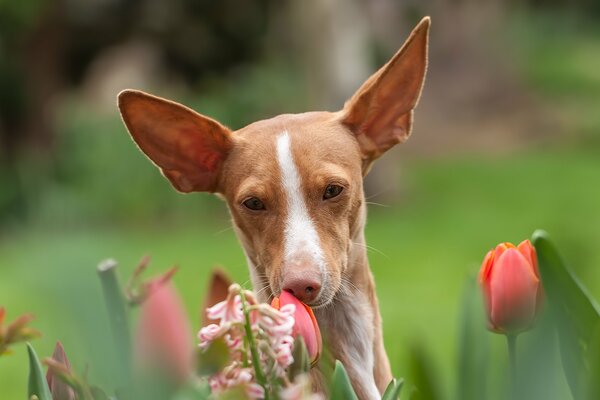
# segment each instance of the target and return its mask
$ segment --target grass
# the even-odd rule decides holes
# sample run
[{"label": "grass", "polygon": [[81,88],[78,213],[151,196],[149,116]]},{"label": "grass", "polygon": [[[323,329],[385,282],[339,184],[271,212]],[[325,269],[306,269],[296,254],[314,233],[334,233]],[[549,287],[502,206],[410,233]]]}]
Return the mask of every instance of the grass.
[{"label": "grass", "polygon": [[[397,204],[384,208],[372,206],[367,231],[371,264],[377,283],[384,323],[386,344],[396,376],[406,376],[410,349],[415,343],[424,348],[442,383],[443,392],[452,394],[456,362],[458,313],[466,277],[475,275],[486,251],[502,240],[517,242],[527,237],[538,227],[550,232],[591,292],[600,299],[600,270],[593,267],[600,264],[600,211],[600,186],[593,183],[600,181],[600,159],[591,151],[545,149],[499,157],[473,156],[433,161],[413,161],[405,164],[403,185],[406,196]],[[152,254],[154,271],[158,272],[175,263],[181,267],[175,279],[195,328],[198,324],[199,307],[210,267],[222,264],[238,282],[247,282],[248,276],[243,255],[231,229],[224,211],[206,220],[192,217],[186,224],[166,225],[82,227],[77,229],[54,229],[50,226],[16,230],[2,238],[0,245],[0,304],[6,306],[11,318],[30,310],[38,316],[34,326],[44,332],[44,337],[33,342],[40,355],[49,355],[56,339],[62,340],[76,369],[82,372],[89,361],[91,379],[98,382],[109,382],[112,373],[101,361],[111,356],[110,337],[95,266],[102,258],[114,257],[122,264],[121,277],[126,277],[142,254]],[[25,391],[27,366],[24,346],[18,346],[14,355],[0,359],[0,385],[4,399],[20,398]],[[501,339],[493,337],[496,346],[503,346]]]}]

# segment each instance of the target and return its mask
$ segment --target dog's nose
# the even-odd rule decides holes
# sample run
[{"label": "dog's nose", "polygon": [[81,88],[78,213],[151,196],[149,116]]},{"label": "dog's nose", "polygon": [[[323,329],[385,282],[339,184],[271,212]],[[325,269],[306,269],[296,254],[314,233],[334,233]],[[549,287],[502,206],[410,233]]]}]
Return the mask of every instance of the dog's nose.
[{"label": "dog's nose", "polygon": [[283,283],[283,290],[289,292],[301,301],[305,303],[309,303],[315,300],[317,297],[321,288],[320,282],[314,279],[309,278],[305,277],[301,278],[290,279]]}]

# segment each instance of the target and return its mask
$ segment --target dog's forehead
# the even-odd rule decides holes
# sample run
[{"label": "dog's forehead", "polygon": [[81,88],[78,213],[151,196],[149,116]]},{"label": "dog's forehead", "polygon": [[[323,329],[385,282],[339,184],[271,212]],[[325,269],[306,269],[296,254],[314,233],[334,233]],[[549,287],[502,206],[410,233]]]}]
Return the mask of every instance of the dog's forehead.
[{"label": "dog's forehead", "polygon": [[[249,181],[254,186],[259,185],[273,189],[280,184],[281,174],[282,150],[287,155],[291,155],[294,166],[298,171],[302,181],[308,182],[314,177],[328,175],[333,171],[343,171],[344,176],[360,176],[361,159],[358,142],[349,130],[341,124],[336,114],[327,112],[313,112],[301,114],[287,114],[256,122],[234,132],[234,145],[229,155],[221,178],[224,192],[235,196]],[[289,149],[282,149],[279,140],[283,134],[288,136],[285,142]]]},{"label": "dog's forehead", "polygon": [[247,155],[265,156],[274,155],[276,150],[276,142],[278,137],[285,133],[289,134],[291,150],[298,162],[300,158],[311,161],[326,160],[338,160],[344,165],[351,162],[355,162],[359,154],[358,142],[349,130],[339,122],[338,114],[329,112],[309,112],[300,114],[284,114],[268,119],[253,123],[235,132],[234,135]]}]

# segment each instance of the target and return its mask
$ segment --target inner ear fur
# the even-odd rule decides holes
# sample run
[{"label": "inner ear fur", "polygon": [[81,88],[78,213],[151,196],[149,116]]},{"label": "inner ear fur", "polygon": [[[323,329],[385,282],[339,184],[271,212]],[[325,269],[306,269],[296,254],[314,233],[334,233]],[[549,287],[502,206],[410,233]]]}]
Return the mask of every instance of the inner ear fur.
[{"label": "inner ear fur", "polygon": [[223,163],[232,147],[231,131],[216,121],[200,114],[180,104],[136,90],[125,90],[118,95],[118,104],[122,118],[133,139],[144,154],[155,164],[178,191],[183,192],[203,191],[210,192],[219,192],[218,182]]},{"label": "inner ear fur", "polygon": [[363,157],[363,169],[366,174],[372,162],[397,143],[405,141],[409,136],[411,132],[413,118],[413,111],[417,104],[420,96],[426,74],[428,51],[428,35],[430,24],[430,18],[425,16],[414,29],[399,51],[393,56],[391,60],[370,77],[346,103],[341,113],[342,117],[342,123],[350,129],[358,140]]}]

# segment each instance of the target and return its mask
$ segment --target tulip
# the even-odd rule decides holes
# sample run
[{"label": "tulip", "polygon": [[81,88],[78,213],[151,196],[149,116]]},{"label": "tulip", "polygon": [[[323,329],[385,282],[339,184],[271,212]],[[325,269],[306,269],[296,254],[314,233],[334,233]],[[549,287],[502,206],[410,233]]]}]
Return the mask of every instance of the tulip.
[{"label": "tulip", "polygon": [[493,250],[487,253],[480,270],[479,281],[483,291],[489,325],[489,329],[495,332],[511,335],[530,329],[540,308],[542,297],[542,290],[539,275],[536,252],[529,240],[525,240],[516,247],[510,243],[501,243]]},{"label": "tulip", "polygon": [[180,300],[171,284],[164,284],[156,287],[142,304],[140,314],[135,341],[135,358],[139,366],[143,368],[157,369],[165,373],[176,382],[183,383],[188,379],[191,373],[193,354],[192,341],[190,337],[190,327]]},{"label": "tulip", "polygon": [[294,316],[295,322],[292,333],[294,337],[301,336],[305,342],[308,353],[311,360],[311,365],[315,365],[319,358],[322,351],[322,341],[319,326],[311,308],[299,300],[289,292],[283,291],[280,296],[275,298],[272,302],[271,306],[279,310],[287,304],[293,304],[295,308]]}]

